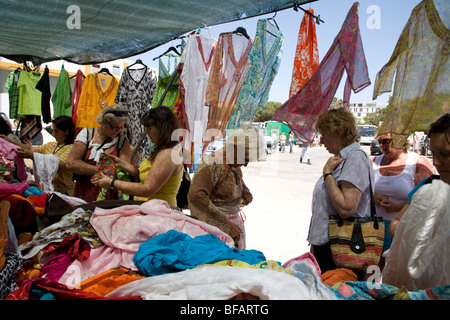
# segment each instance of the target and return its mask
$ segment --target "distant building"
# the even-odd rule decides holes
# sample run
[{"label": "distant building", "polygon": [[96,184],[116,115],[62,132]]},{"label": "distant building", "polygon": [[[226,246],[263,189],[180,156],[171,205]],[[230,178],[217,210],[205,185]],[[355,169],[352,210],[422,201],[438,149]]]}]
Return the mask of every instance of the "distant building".
[{"label": "distant building", "polygon": [[349,106],[349,110],[354,114],[355,118],[361,122],[363,122],[364,116],[365,118],[368,114],[376,112],[381,109],[385,108],[388,105],[377,102],[360,102],[356,103],[350,103]]}]

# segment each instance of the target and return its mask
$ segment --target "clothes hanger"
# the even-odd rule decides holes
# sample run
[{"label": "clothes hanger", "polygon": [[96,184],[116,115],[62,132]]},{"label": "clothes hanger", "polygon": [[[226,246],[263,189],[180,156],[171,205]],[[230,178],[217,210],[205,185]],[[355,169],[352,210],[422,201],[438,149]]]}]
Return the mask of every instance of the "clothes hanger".
[{"label": "clothes hanger", "polygon": [[181,55],[178,51],[174,46],[170,46],[172,47],[168,47],[170,48],[166,50],[167,51],[157,57],[153,58],[153,61],[163,56],[171,51],[175,52],[178,56],[182,56]]},{"label": "clothes hanger", "polygon": [[[70,77],[70,79],[74,78],[78,75],[76,74],[74,74],[74,75]],[[82,73],[83,78],[86,78],[86,76]]]},{"label": "clothes hanger", "polygon": [[297,1],[296,2],[295,0],[293,9],[296,11],[298,11],[298,9],[300,9],[314,18],[317,25],[320,25],[320,22],[324,23],[324,21],[320,19],[320,15],[315,16],[310,12],[306,10],[301,7],[300,6]]},{"label": "clothes hanger", "polygon": [[108,68],[103,68],[97,73],[104,73],[108,75],[112,76],[112,75],[109,70]]},{"label": "clothes hanger", "polygon": [[142,61],[141,59],[137,59],[134,63],[128,66],[128,68],[131,68],[132,66],[139,65],[139,64],[143,66],[143,67],[147,67]]},{"label": "clothes hanger", "polygon": [[238,33],[242,34],[244,36],[248,39],[250,39],[249,35],[247,33],[246,29],[242,27],[238,27],[235,31],[232,32],[236,34]]},{"label": "clothes hanger", "polygon": [[270,20],[273,21],[277,29],[280,30],[278,25],[276,21],[275,20],[275,16],[277,15],[277,11],[276,10],[274,16],[267,19],[269,22]]}]

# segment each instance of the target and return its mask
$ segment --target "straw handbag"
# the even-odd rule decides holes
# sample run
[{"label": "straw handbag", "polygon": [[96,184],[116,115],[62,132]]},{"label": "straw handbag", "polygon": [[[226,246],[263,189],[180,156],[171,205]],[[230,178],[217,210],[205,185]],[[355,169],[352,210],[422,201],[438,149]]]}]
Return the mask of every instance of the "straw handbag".
[{"label": "straw handbag", "polygon": [[385,229],[382,217],[377,217],[371,181],[369,174],[371,202],[371,216],[362,218],[360,217],[353,217],[344,219],[339,216],[330,216],[329,225],[330,243],[333,259],[338,268],[345,268],[365,272],[368,266],[373,265],[377,265],[380,259],[382,252],[384,240],[384,235]]}]

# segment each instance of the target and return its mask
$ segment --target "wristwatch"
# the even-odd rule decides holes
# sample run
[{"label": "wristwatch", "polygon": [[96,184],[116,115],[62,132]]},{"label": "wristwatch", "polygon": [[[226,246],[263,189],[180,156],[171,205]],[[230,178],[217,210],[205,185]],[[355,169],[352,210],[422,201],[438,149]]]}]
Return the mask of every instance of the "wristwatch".
[{"label": "wristwatch", "polygon": [[328,176],[333,174],[330,172],[326,173],[323,175],[323,180],[325,181],[327,177]]},{"label": "wristwatch", "polygon": [[116,178],[112,178],[110,184],[110,189],[115,189],[114,185],[115,179]]}]

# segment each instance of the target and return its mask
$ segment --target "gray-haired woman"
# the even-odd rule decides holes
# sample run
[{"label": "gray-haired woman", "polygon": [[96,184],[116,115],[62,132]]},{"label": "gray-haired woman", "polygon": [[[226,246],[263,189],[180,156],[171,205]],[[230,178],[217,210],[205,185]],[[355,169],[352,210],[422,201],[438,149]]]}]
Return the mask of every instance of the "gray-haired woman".
[{"label": "gray-haired woman", "polygon": [[[126,136],[126,124],[129,122],[127,109],[123,106],[119,105],[109,105],[94,119],[101,125],[96,128],[85,128],[80,131],[76,138],[72,149],[67,158],[66,162],[69,169],[74,173],[75,183],[74,196],[83,199],[88,202],[96,201],[101,190],[101,188],[91,183],[91,178],[98,170],[97,166],[102,152],[116,156],[125,161],[130,163],[133,148]],[[108,193],[108,197],[115,197],[115,195]]]}]

